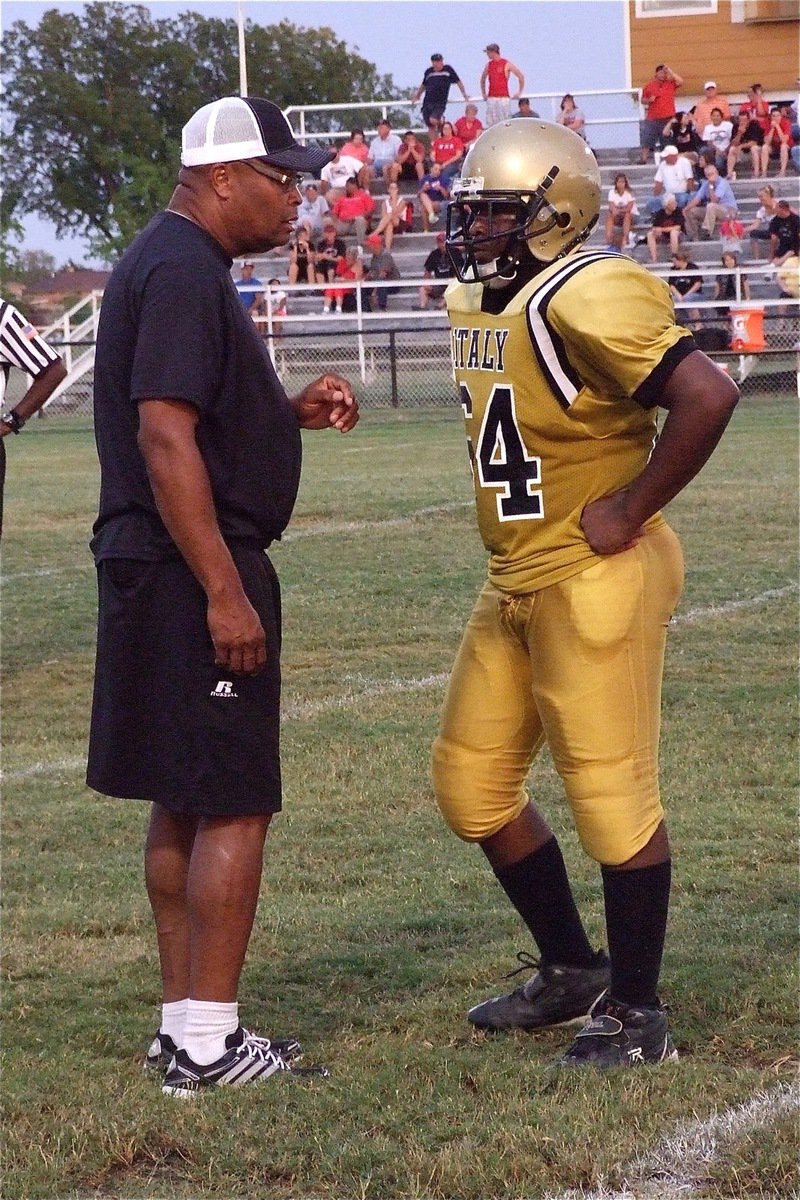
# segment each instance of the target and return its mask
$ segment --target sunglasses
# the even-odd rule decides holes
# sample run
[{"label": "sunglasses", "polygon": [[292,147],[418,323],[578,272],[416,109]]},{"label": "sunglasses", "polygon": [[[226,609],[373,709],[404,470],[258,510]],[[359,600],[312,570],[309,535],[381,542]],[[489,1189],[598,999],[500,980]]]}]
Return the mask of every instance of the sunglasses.
[{"label": "sunglasses", "polygon": [[289,191],[299,186],[300,176],[295,172],[285,172],[278,169],[267,164],[258,163],[248,160],[243,160],[245,164],[259,174],[277,183],[282,186],[284,190]]}]

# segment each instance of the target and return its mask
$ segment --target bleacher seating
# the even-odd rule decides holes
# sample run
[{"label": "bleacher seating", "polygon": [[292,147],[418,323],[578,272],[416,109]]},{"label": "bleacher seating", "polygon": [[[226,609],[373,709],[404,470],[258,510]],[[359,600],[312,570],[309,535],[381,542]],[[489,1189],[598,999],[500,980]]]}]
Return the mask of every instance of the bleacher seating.
[{"label": "bleacher seating", "polygon": [[[599,222],[587,244],[591,248],[605,245],[603,230],[607,194],[618,171],[626,173],[640,209],[640,215],[633,232],[642,239],[651,225],[643,204],[651,194],[655,167],[652,163],[640,165],[638,148],[622,149],[598,150],[602,182],[601,214]],[[412,232],[395,236],[392,252],[403,279],[421,279],[425,259],[435,244],[435,232],[444,227],[444,221],[432,232],[422,232],[421,216],[417,213]],[[772,175],[766,180],[749,176],[747,164],[741,163],[734,188],[739,204],[739,217],[746,224],[754,220],[758,206],[757,190],[768,181],[794,204],[798,189],[798,177],[795,173],[779,179]],[[719,268],[722,248],[719,236],[709,240],[683,243],[690,260],[702,268]],[[257,259],[257,274],[263,279],[278,277],[286,284],[289,257],[287,249],[281,248]],[[317,314],[321,306],[319,293],[311,291],[294,291],[289,287],[289,312],[294,315]],[[752,299],[776,296],[775,282],[766,271],[754,271],[748,275]],[[408,288],[389,298],[388,312],[408,316],[416,299],[415,290]],[[659,247],[659,262],[651,267],[660,273],[666,272],[670,265],[668,246],[663,242]],[[739,263],[743,268],[759,266],[752,255],[749,239],[745,239]],[[643,244],[625,252],[647,267],[651,268],[647,246]],[[382,181],[373,181],[372,191],[378,205],[385,195]],[[413,196],[415,188],[412,183],[401,183],[401,191]],[[711,281],[705,288],[705,299],[711,299]],[[344,238],[345,242],[352,243],[353,238]]]}]

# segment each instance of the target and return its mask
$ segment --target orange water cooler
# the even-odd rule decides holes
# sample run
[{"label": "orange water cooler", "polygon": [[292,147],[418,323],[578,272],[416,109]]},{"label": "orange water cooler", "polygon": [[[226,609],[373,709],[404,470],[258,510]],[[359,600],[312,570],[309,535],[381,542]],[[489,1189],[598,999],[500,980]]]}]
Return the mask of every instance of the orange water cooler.
[{"label": "orange water cooler", "polygon": [[766,343],[764,333],[764,308],[756,306],[740,306],[730,308],[730,315],[732,326],[731,349],[746,352],[756,352],[766,349]]}]

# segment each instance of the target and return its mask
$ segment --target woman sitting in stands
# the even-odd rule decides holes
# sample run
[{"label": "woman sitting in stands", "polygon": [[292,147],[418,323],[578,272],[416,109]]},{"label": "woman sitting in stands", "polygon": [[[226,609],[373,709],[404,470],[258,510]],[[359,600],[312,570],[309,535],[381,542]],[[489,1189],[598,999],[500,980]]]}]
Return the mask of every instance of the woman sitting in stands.
[{"label": "woman sitting in stands", "polygon": [[780,108],[775,107],[770,114],[770,123],[764,135],[764,142],[761,148],[761,175],[766,175],[770,157],[779,159],[779,175],[784,177],[787,168],[790,150],[794,143],[791,133],[791,123],[788,118],[784,116]]},{"label": "woman sitting in stands", "polygon": [[464,145],[461,139],[456,135],[452,123],[444,120],[441,125],[439,135],[431,141],[431,163],[439,163],[443,182],[449,187],[450,180],[459,173],[460,168],[464,155]]},{"label": "woman sitting in stands", "polygon": [[586,140],[585,123],[585,116],[582,110],[576,105],[572,94],[568,93],[563,96],[560,105],[560,111],[556,122],[570,129]]},{"label": "woman sitting in stands", "polygon": [[302,283],[314,283],[316,279],[315,270],[315,255],[306,231],[299,231],[296,239],[290,243],[290,258],[288,270],[288,280],[289,284]]},{"label": "woman sitting in stands", "polygon": [[408,197],[401,195],[397,182],[393,182],[388,185],[387,194],[380,207],[380,219],[374,233],[384,235],[386,249],[390,251],[395,233],[402,233],[410,231],[413,221],[413,203]]},{"label": "woman sitting in stands", "polygon": [[699,151],[702,143],[695,126],[692,114],[687,111],[678,111],[665,125],[662,132],[663,141],[665,145],[675,145],[681,155],[685,156],[692,164],[696,164]]},{"label": "woman sitting in stands", "polygon": [[746,276],[741,276],[741,292],[737,296],[736,277],[735,272],[739,265],[738,256],[735,251],[725,251],[720,258],[724,271],[715,277],[714,292],[713,300],[725,301],[725,306],[714,311],[716,316],[727,317],[729,312],[729,305],[738,301],[750,299],[750,291],[749,282]]},{"label": "woman sitting in stands", "polygon": [[362,279],[364,274],[358,247],[352,246],[347,248],[344,257],[337,260],[335,271],[335,286],[325,288],[323,312],[331,312],[331,303],[333,302],[337,313],[356,311],[355,288],[340,286],[343,281],[354,281]]},{"label": "woman sitting in stands", "polygon": [[632,248],[636,244],[632,229],[633,219],[640,214],[632,192],[626,174],[620,173],[615,176],[613,187],[608,191],[605,236],[607,245],[612,248],[617,244],[617,235],[621,230],[621,248]]}]

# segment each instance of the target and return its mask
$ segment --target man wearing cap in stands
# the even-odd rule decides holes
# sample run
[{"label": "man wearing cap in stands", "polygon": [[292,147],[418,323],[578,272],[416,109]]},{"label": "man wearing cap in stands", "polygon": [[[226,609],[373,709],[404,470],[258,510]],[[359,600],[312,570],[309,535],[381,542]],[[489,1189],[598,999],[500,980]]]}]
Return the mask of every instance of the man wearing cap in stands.
[{"label": "man wearing cap in stands", "polygon": [[437,52],[431,55],[431,65],[425,69],[422,82],[412,97],[412,103],[416,103],[424,93],[422,108],[422,116],[431,136],[436,136],[442,122],[448,101],[450,87],[455,84],[460,90],[465,101],[468,100],[468,94],[460,78],[454,68],[445,62],[442,54]]},{"label": "man wearing cap in stands", "polygon": [[238,1015],[238,986],[258,900],[264,841],[272,815],[282,807],[279,749],[280,603],[277,577],[264,551],[286,528],[295,501],[301,468],[301,428],[350,430],[358,420],[358,407],[348,381],[331,373],[288,398],[231,279],[231,262],[286,244],[297,216],[300,173],[319,171],[330,152],[298,144],[279,107],[263,99],[230,97],[202,106],[183,127],[181,169],[168,209],[156,215],[120,259],[105,290],[97,339],[95,373],[95,430],[101,469],[100,504],[92,542],[99,592],[97,657],[87,776],[88,784],[105,795],[147,801],[151,804],[145,856],[146,887],[155,920],[162,979],[161,1023],[145,1062],[163,1081],[164,1094],[188,1098],[211,1086],[249,1084],[296,1068],[297,1040],[260,1038],[243,1028]]},{"label": "man wearing cap in stands", "polygon": [[680,154],[676,146],[668,145],[663,148],[660,162],[654,177],[653,194],[646,202],[647,211],[652,214],[660,209],[664,194],[673,194],[679,208],[683,208],[688,202],[695,187],[695,181],[692,165],[688,158]]},{"label": "man wearing cap in stands", "polygon": [[[520,69],[508,60],[501,57],[498,43],[489,43],[485,49],[488,59],[480,78],[481,93],[486,102],[486,118],[488,127],[508,119],[511,99],[517,99],[524,88],[525,83],[524,76]],[[509,78],[512,74],[517,78],[519,87],[512,96],[509,90]]]},{"label": "man wearing cap in stands", "polygon": [[730,104],[727,97],[717,92],[716,81],[710,80],[704,84],[704,98],[697,103],[692,114],[696,131],[701,137],[706,127],[711,124],[711,115],[714,109],[719,109],[724,121],[732,120]]},{"label": "man wearing cap in stands", "polygon": [[683,84],[683,78],[664,63],[656,66],[654,77],[641,90],[641,103],[645,111],[644,119],[640,123],[640,158],[642,164],[647,162],[651,151],[659,145],[664,125],[676,114],[675,98],[676,92]]}]

